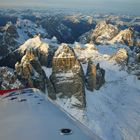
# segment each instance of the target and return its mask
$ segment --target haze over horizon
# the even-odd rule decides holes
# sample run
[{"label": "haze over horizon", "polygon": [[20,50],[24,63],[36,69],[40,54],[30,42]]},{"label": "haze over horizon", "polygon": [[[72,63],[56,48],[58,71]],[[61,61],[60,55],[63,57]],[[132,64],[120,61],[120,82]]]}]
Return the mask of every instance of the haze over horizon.
[{"label": "haze over horizon", "polygon": [[95,10],[103,12],[109,12],[120,13],[124,13],[140,15],[140,1],[138,0],[118,0],[88,0],[84,1],[80,0],[73,0],[69,1],[65,0],[21,0],[23,1],[15,0],[0,0],[0,7],[28,7],[41,7],[45,8],[49,7],[60,8],[84,8],[93,8],[93,10]]}]

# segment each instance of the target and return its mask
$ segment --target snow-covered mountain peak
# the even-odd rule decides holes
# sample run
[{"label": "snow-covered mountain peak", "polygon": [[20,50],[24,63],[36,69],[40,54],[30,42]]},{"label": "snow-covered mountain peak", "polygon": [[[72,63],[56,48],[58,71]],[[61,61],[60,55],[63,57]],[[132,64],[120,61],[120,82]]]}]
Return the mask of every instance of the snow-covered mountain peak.
[{"label": "snow-covered mountain peak", "polygon": [[48,50],[49,47],[47,43],[43,42],[42,41],[40,37],[40,35],[38,35],[33,38],[27,40],[24,44],[19,47],[20,52],[23,53],[27,50],[40,48],[40,50],[46,52],[47,54]]},{"label": "snow-covered mountain peak", "polygon": [[97,44],[106,44],[108,40],[110,40],[115,36],[118,34],[118,30],[117,26],[113,25],[114,24],[109,24],[105,21],[101,21],[99,22],[98,22],[95,28],[96,29],[93,29],[88,32],[84,34],[79,38],[80,42],[84,43],[88,43],[92,41],[96,43]]},{"label": "snow-covered mountain peak", "polygon": [[74,53],[70,48],[68,45],[69,44],[63,43],[58,47],[58,48],[56,52],[55,53],[55,57],[60,58],[72,58],[70,57],[74,58],[75,57]]},{"label": "snow-covered mountain peak", "polygon": [[133,46],[134,44],[134,32],[131,28],[127,28],[129,29],[122,30],[118,33],[119,34],[107,43],[113,44],[117,42],[128,45],[129,46]]},{"label": "snow-covered mountain peak", "polygon": [[115,26],[111,24],[107,24],[106,21],[101,21],[103,22],[99,22],[96,26],[95,30],[93,32],[93,38],[95,38],[95,41],[98,43],[103,43],[103,44],[107,42],[105,41],[112,39],[118,32],[118,28]]}]

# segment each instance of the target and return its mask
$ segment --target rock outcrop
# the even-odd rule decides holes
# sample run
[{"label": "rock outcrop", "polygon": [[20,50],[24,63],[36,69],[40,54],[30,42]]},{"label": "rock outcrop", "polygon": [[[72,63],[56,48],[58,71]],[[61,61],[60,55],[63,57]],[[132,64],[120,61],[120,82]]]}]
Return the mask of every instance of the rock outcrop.
[{"label": "rock outcrop", "polygon": [[118,31],[118,28],[116,26],[109,24],[108,25],[106,21],[102,21],[100,22],[96,25],[95,29],[93,29],[90,31],[81,36],[79,40],[80,40],[80,42],[84,43],[88,43],[92,41],[97,44],[105,44],[110,40],[117,35]]},{"label": "rock outcrop", "polygon": [[23,41],[20,43],[24,43],[27,39],[32,38],[36,35],[41,34],[39,35],[43,38],[48,37],[48,35],[45,29],[41,28],[43,27],[38,24],[39,23],[34,22],[30,19],[18,18],[15,25],[17,29],[19,32],[19,33],[23,33],[19,35],[20,41]]},{"label": "rock outcrop", "polygon": [[95,89],[96,85],[96,65],[93,64],[92,61],[89,61],[88,64],[86,76],[86,86],[88,90],[93,91]]},{"label": "rock outcrop", "polygon": [[135,34],[136,38],[135,36],[136,39],[135,40],[135,46],[140,47],[140,32],[139,34]]},{"label": "rock outcrop", "polygon": [[110,57],[110,60],[115,60],[117,63],[123,65],[121,66],[125,66],[127,64],[128,60],[128,54],[126,49],[122,48],[120,48],[114,55]]},{"label": "rock outcrop", "polygon": [[50,78],[49,80],[47,76],[46,78],[46,84],[48,93],[48,97],[53,100],[56,100],[56,96],[54,88],[50,80]]},{"label": "rock outcrop", "polygon": [[[40,38],[40,35],[34,37],[30,39],[29,39],[22,45],[16,50],[10,53],[9,53],[0,60],[0,66],[7,66],[13,68],[14,68],[15,65],[17,61],[21,61],[21,59],[26,53],[28,51],[32,50],[32,53],[37,57],[38,57],[39,62],[44,66],[51,67],[52,63],[52,59],[55,51],[56,50],[56,46],[53,46],[52,42],[51,41],[52,40],[48,40],[46,41]],[[48,45],[47,41],[49,41],[49,43],[52,45]]]},{"label": "rock outcrop", "polygon": [[94,89],[99,90],[101,87],[105,82],[105,70],[102,68],[100,68],[99,62],[96,66],[96,88]]},{"label": "rock outcrop", "polygon": [[94,62],[90,61],[89,60],[88,64],[86,76],[86,86],[88,90],[93,91],[95,90],[93,89],[99,90],[105,82],[105,70],[101,68],[100,67],[99,63],[96,65],[92,63]]},{"label": "rock outcrop", "polygon": [[78,101],[79,102],[76,102],[72,105],[79,107],[85,107],[86,103],[85,100],[85,96],[84,81],[84,76],[82,68],[80,64],[75,55],[74,51],[66,44],[61,44],[55,53],[52,64],[52,74],[50,78],[53,85],[56,93],[59,98],[70,98],[74,96]]},{"label": "rock outcrop", "polygon": [[135,57],[136,62],[139,62],[140,64],[140,47],[136,47],[134,51],[135,55],[134,57]]},{"label": "rock outcrop", "polygon": [[0,90],[16,89],[19,89],[25,87],[23,85],[18,79],[14,72],[14,70],[7,67],[0,67]]},{"label": "rock outcrop", "polygon": [[128,29],[127,29],[120,31],[118,35],[108,42],[110,44],[119,43],[129,46],[134,46],[136,42],[135,41],[134,34],[134,30],[130,28]]},{"label": "rock outcrop", "polygon": [[135,31],[131,28],[129,28],[119,31],[119,30],[116,25],[109,24],[105,21],[102,21],[98,23],[95,28],[79,37],[79,41],[82,43],[88,43],[92,41],[96,44],[113,44],[118,43],[123,44],[129,46],[140,46],[140,44],[139,33]]},{"label": "rock outcrop", "polygon": [[42,66],[43,65],[47,65],[48,52],[49,46],[48,44],[42,41],[39,35],[37,36],[35,36],[35,37],[28,40],[22,45],[20,46],[18,50],[20,54],[24,55],[24,53],[25,55],[27,51],[32,50],[32,51],[37,58],[38,56],[38,59]]},{"label": "rock outcrop", "polygon": [[7,23],[5,27],[4,26],[0,32],[0,56],[4,56],[10,52],[14,50],[18,47],[18,43],[16,39],[19,37],[16,27],[11,23]]},{"label": "rock outcrop", "polygon": [[44,93],[46,89],[46,76],[37,57],[36,58],[34,54],[31,49],[30,51],[27,51],[25,55],[22,57],[21,62],[17,62],[15,66],[16,71],[19,78],[23,81],[24,85],[28,86],[26,87],[32,87],[30,88],[34,87],[39,89],[43,91]]},{"label": "rock outcrop", "polygon": [[106,21],[102,21],[104,22],[99,22],[96,26],[95,30],[93,31],[93,35],[91,37],[92,40],[96,40],[94,41],[98,44],[105,44],[108,43],[106,42],[110,40],[115,36],[116,36],[118,32],[118,28],[116,26],[109,24],[108,25]]},{"label": "rock outcrop", "polygon": [[[45,40],[41,39],[40,35],[38,35],[32,38],[27,40],[24,44],[20,46],[18,50],[20,54],[20,55],[24,55],[26,52],[27,51],[32,49],[32,51],[37,58],[38,56],[38,59],[41,65],[44,66],[50,67],[52,66],[52,62],[53,56],[56,50],[58,43],[57,45],[55,41],[54,43],[54,39],[51,40],[47,39]],[[48,41],[49,43],[49,44],[47,43]]]}]

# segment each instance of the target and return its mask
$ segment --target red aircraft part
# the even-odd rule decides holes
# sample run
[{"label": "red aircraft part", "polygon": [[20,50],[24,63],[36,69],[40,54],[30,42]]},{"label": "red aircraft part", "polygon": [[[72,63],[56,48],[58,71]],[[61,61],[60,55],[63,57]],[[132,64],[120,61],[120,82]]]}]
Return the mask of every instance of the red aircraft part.
[{"label": "red aircraft part", "polygon": [[10,92],[20,90],[18,89],[12,89],[8,90],[0,90],[0,95],[2,95],[6,94]]}]

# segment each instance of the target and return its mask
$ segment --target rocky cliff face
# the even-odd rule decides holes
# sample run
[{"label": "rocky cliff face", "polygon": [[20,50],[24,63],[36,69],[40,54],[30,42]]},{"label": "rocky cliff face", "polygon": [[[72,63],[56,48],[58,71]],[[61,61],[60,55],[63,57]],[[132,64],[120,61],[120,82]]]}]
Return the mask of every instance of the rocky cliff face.
[{"label": "rocky cliff face", "polygon": [[0,27],[0,56],[4,56],[13,51],[16,49],[28,39],[35,36],[36,35],[40,34],[41,37],[44,38],[48,35],[46,31],[41,26],[37,25],[29,20],[25,19],[17,19],[14,24],[10,22],[9,22],[4,26]]},{"label": "rocky cliff face", "polygon": [[124,44],[128,46],[134,46],[136,42],[135,43],[134,32],[130,27],[129,29],[127,29],[120,31],[118,35],[108,42],[110,44],[119,43]]},{"label": "rocky cliff face", "polygon": [[88,64],[86,76],[86,86],[88,90],[93,91],[94,91],[94,90],[96,86],[96,65],[93,64],[92,61],[89,61]]},{"label": "rocky cliff face", "polygon": [[123,65],[121,66],[125,66],[127,64],[128,60],[128,54],[126,49],[122,48],[118,50],[115,54],[110,57],[110,60],[115,60],[117,63]]},{"label": "rocky cliff face", "polygon": [[132,28],[128,28],[124,30],[120,30],[120,32],[116,25],[108,24],[107,22],[103,21],[99,22],[96,26],[95,29],[93,29],[90,31],[84,34],[80,37],[79,38],[79,39],[81,43],[85,43],[89,42],[88,43],[92,41],[97,44],[113,44],[118,43],[123,44],[129,46],[140,46],[139,35],[139,33],[134,31]]},{"label": "rocky cliff face", "polygon": [[32,38],[36,35],[40,34],[42,38],[44,38],[48,36],[48,35],[45,29],[43,29],[41,25],[35,24],[37,23],[30,21],[32,20],[26,19],[22,19],[18,18],[15,25],[19,34],[19,42],[22,43],[26,41],[27,39]]},{"label": "rocky cliff face", "polygon": [[80,42],[85,43],[89,43],[91,41],[95,42],[97,44],[105,44],[110,40],[117,35],[118,31],[118,28],[116,26],[109,24],[106,23],[106,21],[101,21],[103,22],[99,22],[96,26],[95,29],[94,29],[89,32],[88,32],[82,36],[80,38]]},{"label": "rocky cliff face", "polygon": [[118,28],[116,26],[109,24],[107,24],[104,20],[103,22],[99,22],[96,26],[94,32],[93,30],[93,35],[91,37],[92,40],[96,40],[94,41],[98,44],[106,44],[108,40],[110,40],[115,36],[116,36],[118,32]]},{"label": "rocky cliff face", "polygon": [[95,90],[93,89],[99,90],[105,82],[105,70],[101,68],[100,67],[99,63],[96,65],[92,63],[94,62],[90,61],[89,60],[88,64],[86,76],[86,86],[88,90],[93,91]]},{"label": "rocky cliff face", "polygon": [[83,80],[84,76],[82,68],[74,53],[74,51],[66,44],[61,44],[55,54],[53,58],[52,67],[52,73],[51,78],[50,78],[53,85],[56,93],[59,98],[70,98],[75,97],[77,100],[77,102],[73,103],[74,106],[81,107],[85,107],[86,102],[85,101],[85,95],[84,82]]},{"label": "rocky cliff face", "polygon": [[16,69],[16,73],[18,77],[22,82],[25,87],[34,87],[40,89],[41,89],[44,93],[47,88],[48,90],[48,94],[51,99],[55,99],[55,92],[51,83],[48,78],[45,74],[42,68],[42,66],[49,66],[49,68],[52,64],[52,58],[55,50],[56,50],[55,46],[52,46],[54,42],[52,43],[51,44],[51,40],[47,40],[51,45],[51,49],[49,46],[46,42],[41,39],[39,35],[28,40],[15,51],[10,53],[4,57],[0,60],[0,66],[8,66],[14,69],[14,68]]},{"label": "rocky cliff face", "polygon": [[18,47],[18,43],[16,39],[19,37],[16,27],[11,23],[7,23],[5,27],[1,28],[0,35],[1,33],[0,42],[0,56],[3,56],[12,51],[16,48]]},{"label": "rocky cliff face", "polygon": [[37,57],[35,57],[35,56],[31,50],[29,51],[27,51],[25,55],[22,57],[21,62],[17,62],[15,66],[16,72],[18,76],[24,84],[25,85],[28,87],[34,87],[39,89],[43,91],[44,93],[46,89],[46,76]]},{"label": "rocky cliff face", "polygon": [[49,45],[41,40],[40,36],[38,35],[39,36],[35,36],[35,37],[28,40],[22,45],[20,46],[18,50],[21,55],[27,54],[26,53],[27,51],[32,50],[32,51],[37,58],[38,56],[39,61],[41,64],[42,65],[46,65],[47,63],[48,53]]},{"label": "rocky cliff face", "polygon": [[132,73],[137,76],[137,77],[140,81],[140,47],[136,46],[135,46],[133,51],[130,53],[128,53],[129,57],[127,67],[128,65],[128,69],[127,69],[129,73]]},{"label": "rocky cliff face", "polygon": [[23,55],[27,52],[25,51],[31,50],[32,50],[32,51],[37,58],[38,56],[38,59],[42,66],[44,66],[51,67],[52,65],[52,61],[54,53],[55,52],[58,45],[54,40],[54,38],[51,39],[53,40],[46,39],[46,40],[41,38],[40,35],[38,35],[28,40],[22,45],[20,46],[18,50],[21,56],[22,55]]},{"label": "rocky cliff face", "polygon": [[0,90],[15,89],[19,89],[24,87],[24,86],[18,79],[14,72],[14,70],[7,67],[0,67]]},{"label": "rocky cliff face", "polygon": [[136,47],[134,51],[135,59],[136,61],[140,63],[140,47]]},{"label": "rocky cliff face", "polygon": [[[17,61],[20,61],[22,57],[27,53],[25,52],[32,50],[33,54],[37,57],[38,57],[39,62],[44,66],[51,67],[52,60],[54,53],[56,49],[56,43],[52,43],[54,41],[50,40],[45,40],[41,39],[40,35],[38,35],[34,37],[30,39],[29,39],[22,45],[16,50],[10,53],[9,53],[0,60],[0,66],[7,66],[13,68],[14,68],[15,65]],[[50,43],[49,46],[47,42],[48,42]]]}]

